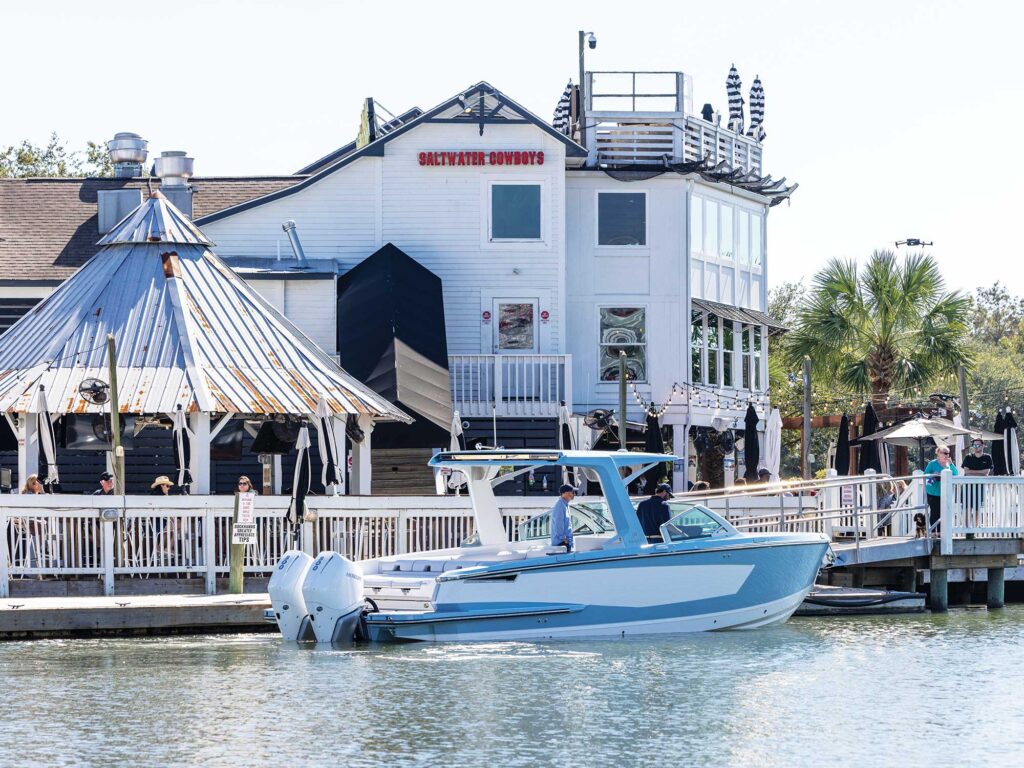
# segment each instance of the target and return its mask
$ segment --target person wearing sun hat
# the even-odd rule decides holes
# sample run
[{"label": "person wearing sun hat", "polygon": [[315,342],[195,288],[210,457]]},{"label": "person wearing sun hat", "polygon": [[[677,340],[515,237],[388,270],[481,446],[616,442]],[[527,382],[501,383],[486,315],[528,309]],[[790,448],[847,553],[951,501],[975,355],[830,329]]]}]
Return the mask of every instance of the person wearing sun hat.
[{"label": "person wearing sun hat", "polygon": [[170,495],[171,491],[175,484],[165,474],[157,477],[151,485],[151,493],[154,495]]}]

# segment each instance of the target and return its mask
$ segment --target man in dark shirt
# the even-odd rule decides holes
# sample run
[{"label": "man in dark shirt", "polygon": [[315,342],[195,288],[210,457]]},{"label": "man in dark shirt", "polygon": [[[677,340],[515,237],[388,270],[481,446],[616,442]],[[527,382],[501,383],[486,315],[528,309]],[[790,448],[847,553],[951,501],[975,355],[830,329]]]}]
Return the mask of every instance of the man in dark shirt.
[{"label": "man in dark shirt", "polygon": [[[992,457],[984,452],[984,442],[976,437],[972,442],[972,452],[963,458],[962,465],[965,476],[986,476],[991,475],[994,467]],[[966,488],[965,505],[967,509],[967,526],[971,527],[977,524],[977,514],[983,504],[984,498],[984,487],[980,484],[969,484]],[[967,538],[974,538],[974,532],[968,532]]]},{"label": "man in dark shirt", "polygon": [[670,519],[671,511],[666,499],[674,498],[669,484],[663,483],[658,485],[654,494],[648,499],[640,503],[637,508],[637,515],[645,535],[649,541],[661,541],[660,527]]},{"label": "man in dark shirt", "polygon": [[108,472],[103,472],[99,477],[100,488],[94,491],[92,495],[112,495],[114,492],[114,476]]}]

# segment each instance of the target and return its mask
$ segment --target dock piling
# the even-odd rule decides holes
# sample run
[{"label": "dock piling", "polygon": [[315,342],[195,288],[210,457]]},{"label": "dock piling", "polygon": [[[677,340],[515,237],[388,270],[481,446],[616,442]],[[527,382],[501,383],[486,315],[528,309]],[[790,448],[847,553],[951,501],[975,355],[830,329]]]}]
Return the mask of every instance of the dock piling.
[{"label": "dock piling", "polygon": [[930,586],[929,607],[934,612],[944,612],[948,611],[949,600],[948,589],[948,571],[944,569],[937,569],[933,568],[930,572]]},{"label": "dock piling", "polygon": [[991,609],[1001,608],[1004,606],[1005,590],[1005,568],[988,568],[987,583],[987,607]]}]

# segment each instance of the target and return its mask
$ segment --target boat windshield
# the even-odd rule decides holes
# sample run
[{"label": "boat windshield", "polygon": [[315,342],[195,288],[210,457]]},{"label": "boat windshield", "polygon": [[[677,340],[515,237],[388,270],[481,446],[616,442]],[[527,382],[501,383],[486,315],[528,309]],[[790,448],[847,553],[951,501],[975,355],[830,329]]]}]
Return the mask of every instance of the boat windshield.
[{"label": "boat windshield", "polygon": [[[606,501],[577,501],[570,504],[569,509],[570,520],[575,535],[588,535],[608,533],[616,530]],[[517,529],[518,540],[523,541],[528,540],[549,539],[551,527],[550,509],[520,524]]]},{"label": "boat windshield", "polygon": [[717,534],[729,532],[711,511],[699,505],[682,502],[669,502],[673,517],[661,526],[662,541],[667,542],[675,542],[693,539],[710,537]]}]

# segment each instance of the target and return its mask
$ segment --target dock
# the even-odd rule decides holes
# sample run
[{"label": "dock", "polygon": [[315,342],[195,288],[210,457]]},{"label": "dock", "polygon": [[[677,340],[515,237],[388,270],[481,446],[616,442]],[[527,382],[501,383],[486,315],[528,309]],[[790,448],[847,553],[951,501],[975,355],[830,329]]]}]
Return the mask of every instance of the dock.
[{"label": "dock", "polygon": [[272,606],[265,592],[239,595],[165,595],[7,598],[0,600],[0,640],[127,635],[203,634],[225,632],[259,632],[272,631],[276,628],[263,620],[264,611]]}]

